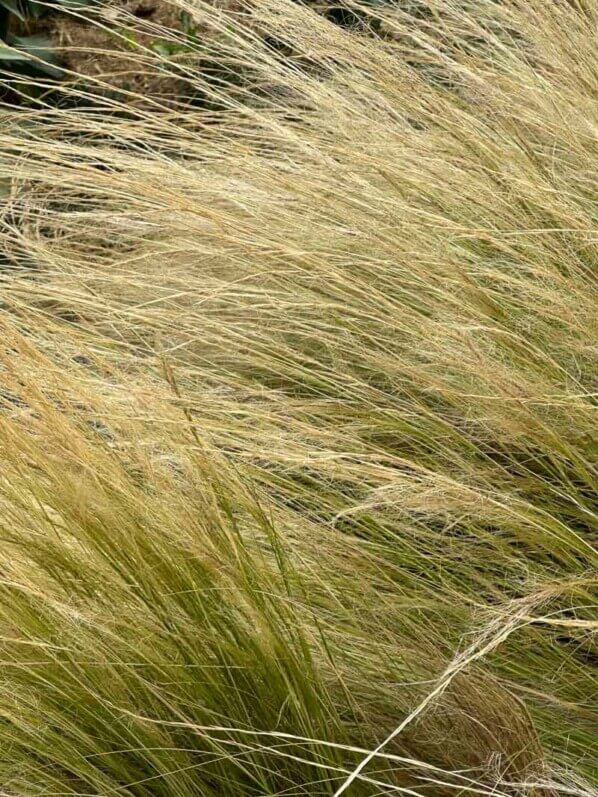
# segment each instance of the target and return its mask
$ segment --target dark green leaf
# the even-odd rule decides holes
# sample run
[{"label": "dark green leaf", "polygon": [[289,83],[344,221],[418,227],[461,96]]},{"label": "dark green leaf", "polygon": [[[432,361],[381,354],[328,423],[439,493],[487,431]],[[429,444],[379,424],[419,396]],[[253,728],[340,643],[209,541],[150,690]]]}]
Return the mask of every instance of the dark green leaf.
[{"label": "dark green leaf", "polygon": [[55,0],[56,4],[68,8],[72,8],[74,9],[98,5],[98,0]]},{"label": "dark green leaf", "polygon": [[[39,34],[23,37],[11,36],[8,42],[10,48],[5,46],[6,55],[2,55],[4,51],[0,49],[0,57],[16,61],[31,61],[36,70],[55,79],[61,79],[65,74],[60,67],[60,63],[52,47],[51,40],[45,35]],[[13,46],[15,50],[9,49]]]},{"label": "dark green leaf", "polygon": [[29,56],[27,54],[14,49],[13,47],[9,46],[4,42],[0,40],[0,61],[24,61],[29,60]]},{"label": "dark green leaf", "polygon": [[0,0],[0,5],[5,8],[22,21],[25,21],[28,14],[27,9],[27,3],[20,0]]}]

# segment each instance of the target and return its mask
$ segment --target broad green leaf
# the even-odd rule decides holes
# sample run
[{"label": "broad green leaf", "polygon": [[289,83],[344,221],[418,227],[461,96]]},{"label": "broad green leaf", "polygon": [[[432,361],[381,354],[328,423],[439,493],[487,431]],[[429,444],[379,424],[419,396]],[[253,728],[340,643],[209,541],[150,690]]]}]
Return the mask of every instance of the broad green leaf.
[{"label": "broad green leaf", "polygon": [[12,14],[22,21],[25,21],[27,16],[27,3],[20,0],[0,0],[0,6],[2,6],[9,10]]},{"label": "broad green leaf", "polygon": [[90,7],[88,6],[98,5],[97,0],[56,0],[57,4],[64,7],[78,9],[76,8]]},{"label": "broad green leaf", "polygon": [[31,57],[26,54],[28,53],[21,52],[8,45],[4,42],[0,40],[0,61],[27,61]]},{"label": "broad green leaf", "polygon": [[60,66],[59,61],[53,49],[51,40],[46,35],[40,34],[23,37],[13,36],[10,40],[10,44],[15,46],[25,57],[20,60],[26,60],[35,59],[35,67],[40,71],[45,73],[54,78],[59,79],[63,77],[64,73]]},{"label": "broad green leaf", "polygon": [[28,4],[28,11],[29,15],[35,18],[39,18],[41,16],[47,11],[47,7],[45,3],[41,3],[36,0],[30,0]]}]

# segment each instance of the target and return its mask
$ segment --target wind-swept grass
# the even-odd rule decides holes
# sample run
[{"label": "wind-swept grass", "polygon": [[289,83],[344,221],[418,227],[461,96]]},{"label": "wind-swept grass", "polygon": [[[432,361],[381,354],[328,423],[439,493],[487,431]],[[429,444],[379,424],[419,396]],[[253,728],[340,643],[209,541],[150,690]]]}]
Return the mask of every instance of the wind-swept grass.
[{"label": "wind-swept grass", "polygon": [[[598,208],[597,4],[542,0],[466,3],[455,0],[375,7],[377,36],[339,28],[306,6],[285,0],[262,0],[226,10],[203,2],[177,2],[202,32],[191,41],[122,16],[122,25],[146,26],[130,56],[140,70],[176,73],[187,99],[108,94],[109,75],[64,87],[70,106],[0,111],[0,179],[11,182],[2,212],[0,452],[0,785],[6,794],[253,795],[595,795],[597,774],[598,302],[596,275]],[[150,35],[170,40],[168,49],[146,45]]]}]

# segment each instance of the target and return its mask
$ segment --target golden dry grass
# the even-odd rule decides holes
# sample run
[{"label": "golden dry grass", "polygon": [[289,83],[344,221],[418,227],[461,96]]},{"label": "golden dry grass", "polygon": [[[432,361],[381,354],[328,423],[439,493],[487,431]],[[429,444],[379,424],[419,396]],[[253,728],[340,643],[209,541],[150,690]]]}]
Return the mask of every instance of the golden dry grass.
[{"label": "golden dry grass", "polygon": [[[343,30],[291,0],[259,0],[224,9],[202,2],[178,2],[207,34],[167,56],[142,44],[135,53],[140,70],[177,73],[204,106],[95,97],[95,108],[81,105],[90,82],[65,88],[81,107],[1,111],[0,178],[11,186],[2,211],[1,379],[0,785],[6,794],[253,795],[595,795],[597,747],[597,288],[597,2],[426,0],[427,14],[381,8],[385,39]],[[196,64],[208,60],[241,79],[208,80]]]}]

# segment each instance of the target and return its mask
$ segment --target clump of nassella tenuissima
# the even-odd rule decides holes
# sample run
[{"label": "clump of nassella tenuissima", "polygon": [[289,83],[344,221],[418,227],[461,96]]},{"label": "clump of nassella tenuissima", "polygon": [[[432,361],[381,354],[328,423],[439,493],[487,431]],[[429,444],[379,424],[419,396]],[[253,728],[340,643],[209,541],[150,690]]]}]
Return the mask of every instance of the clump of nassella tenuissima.
[{"label": "clump of nassella tenuissima", "polygon": [[67,75],[38,99],[0,108],[0,791],[10,797],[119,794],[134,797],[266,797],[407,795],[411,797],[596,797],[598,778],[598,504],[598,103],[598,0],[431,0],[343,5],[349,17],[290,0],[243,0],[231,4],[175,0],[170,30],[126,4],[86,4],[86,20],[106,39],[94,72]]}]

